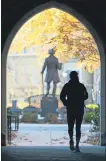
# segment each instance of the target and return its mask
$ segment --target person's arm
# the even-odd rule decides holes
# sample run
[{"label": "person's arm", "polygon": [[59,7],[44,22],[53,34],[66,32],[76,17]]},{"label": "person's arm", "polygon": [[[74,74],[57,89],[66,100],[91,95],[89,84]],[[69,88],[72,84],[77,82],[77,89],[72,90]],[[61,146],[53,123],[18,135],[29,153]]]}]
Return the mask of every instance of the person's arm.
[{"label": "person's arm", "polygon": [[66,85],[63,86],[65,87],[63,87],[61,92],[60,95],[60,99],[65,106],[67,106],[67,102],[66,95],[67,97],[66,90]]},{"label": "person's arm", "polygon": [[47,65],[47,61],[46,58],[41,72],[43,74],[44,71]]},{"label": "person's arm", "polygon": [[88,98],[88,93],[86,87],[84,85],[84,100],[87,100]]}]

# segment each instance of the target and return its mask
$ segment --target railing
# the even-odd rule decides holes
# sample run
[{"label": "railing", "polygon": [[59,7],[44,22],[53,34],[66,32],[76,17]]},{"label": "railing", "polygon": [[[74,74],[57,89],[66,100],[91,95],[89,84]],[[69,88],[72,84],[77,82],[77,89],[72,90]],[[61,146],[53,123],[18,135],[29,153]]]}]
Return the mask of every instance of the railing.
[{"label": "railing", "polygon": [[[19,116],[17,115],[9,115],[8,113],[7,118],[7,134],[8,140],[8,144],[11,144],[11,137],[12,133],[10,132],[14,131],[18,131],[19,127]],[[14,124],[15,126],[13,130],[12,127],[13,129],[12,124],[12,123],[16,123]]]}]

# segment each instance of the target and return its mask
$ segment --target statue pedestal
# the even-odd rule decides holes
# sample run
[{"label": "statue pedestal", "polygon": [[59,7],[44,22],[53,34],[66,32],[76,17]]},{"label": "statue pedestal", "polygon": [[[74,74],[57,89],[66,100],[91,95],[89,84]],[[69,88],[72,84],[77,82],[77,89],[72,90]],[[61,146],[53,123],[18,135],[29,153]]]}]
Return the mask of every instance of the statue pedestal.
[{"label": "statue pedestal", "polygon": [[56,111],[58,107],[58,101],[56,97],[43,97],[41,100],[41,107],[42,113],[41,111],[41,116],[44,117],[49,113],[56,113],[54,114],[58,113]]}]

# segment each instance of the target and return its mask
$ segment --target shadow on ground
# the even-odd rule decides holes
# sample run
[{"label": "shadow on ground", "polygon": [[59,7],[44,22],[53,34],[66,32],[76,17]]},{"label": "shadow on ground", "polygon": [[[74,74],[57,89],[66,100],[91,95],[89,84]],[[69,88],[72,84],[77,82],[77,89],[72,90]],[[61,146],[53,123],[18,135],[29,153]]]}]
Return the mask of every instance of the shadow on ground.
[{"label": "shadow on ground", "polygon": [[68,147],[2,147],[2,161],[36,161],[92,161],[105,161],[105,147],[97,146],[87,147],[83,146],[82,148],[81,146],[81,152],[79,153],[71,152]]}]

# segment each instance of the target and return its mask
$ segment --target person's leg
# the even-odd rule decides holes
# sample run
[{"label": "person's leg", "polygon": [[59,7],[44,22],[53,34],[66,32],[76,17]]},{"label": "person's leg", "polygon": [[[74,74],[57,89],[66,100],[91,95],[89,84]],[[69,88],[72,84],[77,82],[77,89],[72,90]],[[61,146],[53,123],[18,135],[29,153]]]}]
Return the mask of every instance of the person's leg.
[{"label": "person's leg", "polygon": [[75,121],[75,117],[70,113],[67,111],[67,116],[68,128],[68,132],[70,139],[70,149],[73,150],[74,150],[74,146],[73,135],[73,130]]},{"label": "person's leg", "polygon": [[55,96],[57,85],[57,83],[55,82],[53,82],[53,90],[52,95]]},{"label": "person's leg", "polygon": [[79,144],[81,136],[81,126],[83,118],[83,113],[81,113],[77,115],[76,118],[76,151],[80,151],[79,146]]},{"label": "person's leg", "polygon": [[46,97],[49,93],[50,87],[50,82],[47,82],[47,88]]}]

